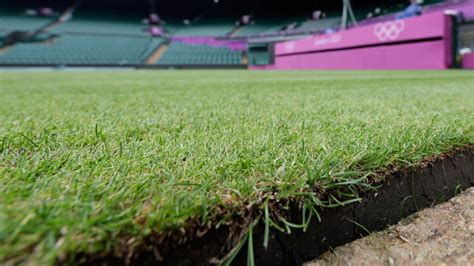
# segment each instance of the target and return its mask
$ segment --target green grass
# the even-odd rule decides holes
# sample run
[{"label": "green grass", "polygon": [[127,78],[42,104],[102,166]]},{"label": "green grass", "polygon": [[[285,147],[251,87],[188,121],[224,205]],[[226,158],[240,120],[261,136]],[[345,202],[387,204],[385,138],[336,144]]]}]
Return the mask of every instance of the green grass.
[{"label": "green grass", "polygon": [[269,193],[276,191],[279,198],[287,198],[314,187],[328,187],[337,182],[351,180],[393,164],[406,165],[420,162],[424,157],[474,142],[474,75],[470,72],[306,72],[180,71],[176,72],[20,73],[0,71],[0,262],[29,261],[39,265],[48,264],[67,253],[103,251],[112,248],[121,234],[140,237],[184,226],[189,219],[198,218],[204,223],[213,219],[218,205],[233,210],[245,203],[254,203]]}]

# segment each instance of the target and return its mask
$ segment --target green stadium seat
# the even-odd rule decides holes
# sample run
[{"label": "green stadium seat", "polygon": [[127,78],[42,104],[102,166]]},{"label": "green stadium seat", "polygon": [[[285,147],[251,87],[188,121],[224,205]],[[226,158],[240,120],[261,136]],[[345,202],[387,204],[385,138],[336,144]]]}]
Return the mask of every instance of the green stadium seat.
[{"label": "green stadium seat", "polygon": [[163,41],[163,39],[147,37],[115,36],[112,38],[108,36],[89,35],[81,34],[64,34],[53,42],[48,44],[42,43],[20,43],[9,49],[6,53],[0,54],[0,64],[29,64],[60,65],[64,64],[77,65],[133,65],[143,63],[151,54]]},{"label": "green stadium seat", "polygon": [[298,23],[304,20],[304,18],[297,17],[299,18],[270,19],[262,18],[261,19],[257,18],[253,23],[249,25],[243,26],[236,32],[235,36],[249,36],[262,34],[266,34],[277,33],[281,29],[291,23]]},{"label": "green stadium seat", "polygon": [[90,34],[113,35],[133,35],[148,36],[147,25],[142,25],[138,19],[134,20],[114,19],[104,19],[100,20],[96,18],[79,17],[75,18],[65,23],[59,25],[52,30],[53,32],[64,33],[86,33]]},{"label": "green stadium seat", "polygon": [[29,16],[22,14],[4,14],[0,13],[0,30],[4,31],[8,31],[8,32],[17,30],[20,31],[29,31],[38,29],[40,27],[45,25],[55,20],[53,18],[37,17],[33,16]]},{"label": "green stadium seat", "polygon": [[231,32],[235,25],[234,26],[235,21],[227,20],[209,19],[207,20],[201,21],[191,25],[185,25],[181,23],[171,23],[166,27],[172,30],[174,35],[179,36],[226,36],[230,32]]},{"label": "green stadium seat", "polygon": [[165,53],[161,57],[156,64],[161,65],[188,65],[186,64],[195,65],[234,65],[241,64],[241,58],[242,56],[240,51],[234,51],[225,47],[216,47],[205,45],[197,45],[178,42],[172,42]]}]

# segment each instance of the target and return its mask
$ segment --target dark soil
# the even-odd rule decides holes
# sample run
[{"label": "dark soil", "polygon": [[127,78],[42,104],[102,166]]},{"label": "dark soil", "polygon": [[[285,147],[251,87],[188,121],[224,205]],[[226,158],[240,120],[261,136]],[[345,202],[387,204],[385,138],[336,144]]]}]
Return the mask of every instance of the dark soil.
[{"label": "dark soil", "polygon": [[445,265],[472,265],[474,261],[474,188],[470,188],[448,202],[418,212],[385,230],[337,248],[331,252],[327,252],[317,260],[307,264],[309,266],[338,265]]}]

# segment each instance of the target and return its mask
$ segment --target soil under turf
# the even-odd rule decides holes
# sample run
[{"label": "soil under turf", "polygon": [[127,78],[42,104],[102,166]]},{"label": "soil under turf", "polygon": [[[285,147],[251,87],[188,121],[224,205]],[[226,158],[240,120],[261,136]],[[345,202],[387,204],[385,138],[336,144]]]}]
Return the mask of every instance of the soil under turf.
[{"label": "soil under turf", "polygon": [[[272,72],[216,71],[139,72],[112,73],[0,73],[0,217],[0,262],[45,264],[66,263],[93,256],[111,264],[133,262],[138,254],[152,254],[146,262],[161,260],[166,252],[157,249],[157,243],[172,239],[180,244],[209,234],[217,228],[235,225],[218,255],[210,262],[219,262],[235,245],[252,236],[248,233],[257,220],[266,222],[262,242],[270,244],[270,232],[304,229],[325,209],[358,203],[361,191],[367,190],[386,173],[418,165],[428,158],[474,143],[474,78],[470,72]],[[301,224],[291,223],[285,213],[296,211],[305,222]]]},{"label": "soil under turf", "polygon": [[320,259],[307,264],[307,266],[338,265],[465,265],[471,265],[474,261],[474,188],[471,188],[446,203],[424,210],[409,217],[398,224],[378,233],[374,233],[367,237],[336,249],[323,255]]}]

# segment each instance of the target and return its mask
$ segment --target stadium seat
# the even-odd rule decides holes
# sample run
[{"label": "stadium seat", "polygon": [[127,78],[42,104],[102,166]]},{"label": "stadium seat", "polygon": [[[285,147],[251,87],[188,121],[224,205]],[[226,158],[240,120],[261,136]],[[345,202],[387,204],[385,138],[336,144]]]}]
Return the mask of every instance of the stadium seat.
[{"label": "stadium seat", "polygon": [[42,43],[20,43],[9,49],[6,53],[0,54],[0,64],[30,64],[53,65],[133,65],[143,63],[152,52],[162,43],[162,39],[143,37],[115,36],[112,38],[106,36],[75,34],[64,34],[53,42],[48,44]]},{"label": "stadium seat", "polygon": [[328,18],[316,20],[309,20],[305,22],[296,29],[299,31],[324,31],[327,29],[337,29],[340,25],[341,21],[340,19],[336,17],[337,18]]},{"label": "stadium seat", "polygon": [[241,27],[235,35],[238,36],[248,36],[264,34],[270,34],[279,32],[282,28],[291,23],[304,21],[304,18],[269,19],[263,18],[262,19],[256,18],[254,23]]},{"label": "stadium seat", "polygon": [[224,20],[209,19],[200,21],[190,25],[186,25],[182,24],[181,25],[177,24],[170,25],[173,29],[174,35],[179,36],[226,36],[230,32],[231,32],[234,27],[234,22],[230,20]]},{"label": "stadium seat", "polygon": [[193,65],[232,65],[241,64],[241,51],[234,51],[225,47],[214,47],[206,45],[194,45],[177,42],[172,42],[167,50],[158,61],[156,64],[161,65],[184,65],[188,64]]},{"label": "stadium seat", "polygon": [[7,13],[9,14],[0,13],[0,30],[5,31],[12,31],[16,30],[27,31],[34,30],[42,26],[54,20],[52,18],[38,17],[28,16],[23,14]]},{"label": "stadium seat", "polygon": [[146,32],[147,26],[140,23],[139,19],[137,18],[133,20],[121,18],[115,18],[97,19],[97,16],[91,18],[86,16],[81,16],[73,18],[73,19],[54,28],[52,32],[65,33],[86,33],[108,35],[118,34],[119,35],[140,35],[144,36],[149,34]]}]

